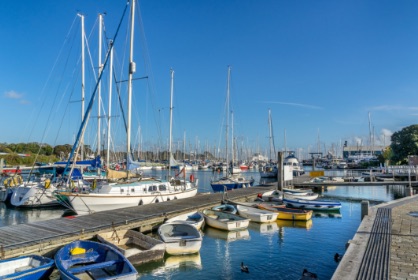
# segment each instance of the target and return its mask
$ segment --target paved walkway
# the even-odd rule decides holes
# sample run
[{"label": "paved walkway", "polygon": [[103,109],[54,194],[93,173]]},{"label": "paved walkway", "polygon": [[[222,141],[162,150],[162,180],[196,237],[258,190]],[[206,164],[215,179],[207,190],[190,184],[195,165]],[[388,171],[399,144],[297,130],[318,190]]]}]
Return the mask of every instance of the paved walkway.
[{"label": "paved walkway", "polygon": [[418,194],[413,197],[408,199],[402,204],[392,209],[392,233],[390,267],[390,279],[418,279],[418,216],[412,216],[408,213],[414,212],[418,214]]},{"label": "paved walkway", "polygon": [[[369,213],[362,221],[353,239],[349,241],[347,250],[332,278],[333,279],[396,279],[396,280],[413,279],[418,280],[418,195],[409,197],[382,204],[369,208]],[[375,278],[380,274],[381,269],[388,269],[379,267],[379,260],[382,256],[378,254],[384,251],[377,251],[365,260],[371,247],[376,246],[371,242],[376,242],[376,222],[377,222],[376,215],[379,208],[389,209],[391,218],[386,222],[390,225],[389,238],[385,238],[391,241],[386,245],[388,250],[384,252],[389,255],[382,258],[389,257],[389,270],[387,276]],[[369,264],[367,276],[359,276],[366,260]],[[410,215],[412,212],[416,212],[417,216]],[[385,239],[382,235],[378,240]]]}]

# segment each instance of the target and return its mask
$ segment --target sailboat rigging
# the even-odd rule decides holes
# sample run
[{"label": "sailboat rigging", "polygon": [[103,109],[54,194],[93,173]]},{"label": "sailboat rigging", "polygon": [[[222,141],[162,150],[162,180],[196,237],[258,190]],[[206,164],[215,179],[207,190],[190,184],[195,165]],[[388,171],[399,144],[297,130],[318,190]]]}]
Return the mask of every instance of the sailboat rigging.
[{"label": "sailboat rigging", "polygon": [[[95,212],[129,207],[152,203],[157,203],[170,200],[184,198],[193,196],[197,194],[197,182],[193,182],[176,180],[159,180],[152,178],[132,178],[128,167],[127,170],[127,180],[122,182],[106,183],[99,184],[94,188],[87,189],[82,192],[70,191],[66,191],[58,192],[58,194],[70,201],[71,205],[66,205],[79,215],[88,214]],[[133,60],[133,38],[135,7],[135,0],[132,0],[131,5],[130,44],[128,77],[128,97],[127,120],[127,146],[126,158],[128,166],[132,163],[130,138],[131,134],[131,114],[132,82],[132,76],[136,69],[135,63]],[[89,110],[83,120],[78,136],[71,153],[71,159],[76,151],[78,151],[79,136],[83,134],[87,120],[88,119],[94,98],[94,93],[89,104]],[[109,56],[109,50],[103,67],[105,69]],[[100,71],[99,80],[104,72]],[[97,84],[95,90],[96,93]]]},{"label": "sailboat rigging", "polygon": [[[254,183],[254,179],[252,178],[249,180],[242,176],[232,174],[229,172],[229,168],[227,168],[227,172],[226,176],[215,180],[212,180],[210,184],[214,192],[220,192],[225,190],[230,190],[240,188],[250,187]],[[231,67],[228,65],[227,87],[226,110],[227,118],[226,116],[227,121],[226,128],[226,161],[229,165],[228,146],[228,131],[229,113],[230,85],[230,81]],[[233,165],[230,167],[233,168]],[[234,155],[231,156],[234,157]]]},{"label": "sailboat rigging", "polygon": [[268,112],[269,136],[269,162],[262,166],[261,166],[259,170],[261,179],[262,178],[277,178],[278,174],[278,169],[277,164],[273,160],[272,154],[276,156],[276,152],[274,142],[273,132],[272,121],[271,112],[270,108]]}]

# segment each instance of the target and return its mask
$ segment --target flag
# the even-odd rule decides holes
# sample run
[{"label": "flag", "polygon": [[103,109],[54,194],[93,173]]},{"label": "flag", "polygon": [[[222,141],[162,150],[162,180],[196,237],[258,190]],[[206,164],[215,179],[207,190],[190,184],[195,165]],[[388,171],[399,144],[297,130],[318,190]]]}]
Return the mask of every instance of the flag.
[{"label": "flag", "polygon": [[184,178],[186,175],[186,171],[184,165],[183,168],[179,171],[180,172],[175,175],[177,177],[181,175],[182,173]]}]

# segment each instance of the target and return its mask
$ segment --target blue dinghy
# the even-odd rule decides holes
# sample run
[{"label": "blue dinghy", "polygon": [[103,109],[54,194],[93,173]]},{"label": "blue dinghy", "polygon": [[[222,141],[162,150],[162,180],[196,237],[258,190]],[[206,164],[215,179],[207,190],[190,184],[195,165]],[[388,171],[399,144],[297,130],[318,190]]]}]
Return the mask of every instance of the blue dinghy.
[{"label": "blue dinghy", "polygon": [[283,198],[283,202],[287,207],[294,208],[299,208],[311,210],[330,211],[336,211],[340,210],[341,206],[341,202],[313,200],[293,199],[289,199]]},{"label": "blue dinghy", "polygon": [[132,280],[137,279],[138,273],[131,263],[118,251],[114,248],[105,244],[91,241],[79,240],[66,245],[59,250],[55,256],[55,262],[58,269],[63,280],[70,279],[79,279],[87,276],[93,279],[115,279]]},{"label": "blue dinghy", "polygon": [[47,279],[50,275],[55,267],[54,260],[49,258],[37,255],[28,255],[9,259],[1,260],[0,263],[0,279],[20,279],[24,280],[37,279]]}]

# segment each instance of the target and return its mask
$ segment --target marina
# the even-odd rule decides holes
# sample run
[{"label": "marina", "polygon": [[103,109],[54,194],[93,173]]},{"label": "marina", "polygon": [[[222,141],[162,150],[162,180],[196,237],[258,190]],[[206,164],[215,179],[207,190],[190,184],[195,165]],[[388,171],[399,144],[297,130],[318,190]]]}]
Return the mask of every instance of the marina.
[{"label": "marina", "polygon": [[[2,112],[3,122],[0,152],[0,279],[194,279],[302,279],[336,279],[418,279],[418,128],[415,117],[414,75],[416,45],[413,38],[416,3],[386,3],[357,5],[349,2],[326,1],[300,4],[281,1],[210,1],[169,1],[166,6],[154,1],[71,1],[59,6],[49,0],[39,3],[7,1],[2,24],[8,43],[4,45]],[[368,114],[368,136],[365,123]]]},{"label": "marina", "polygon": [[[409,195],[409,189],[402,186],[367,185],[365,182],[363,186],[331,186],[318,193],[321,197],[330,197],[334,200],[339,198],[342,206],[339,212],[315,212],[309,221],[294,221],[278,220],[272,223],[261,224],[250,222],[249,228],[239,231],[227,232],[205,226],[202,230],[203,238],[200,253],[187,256],[167,256],[163,259],[135,266],[139,274],[139,279],[169,278],[174,279],[213,279],[213,274],[219,279],[236,279],[242,277],[240,266],[241,260],[249,267],[250,272],[244,276],[249,279],[257,278],[256,273],[263,271],[272,278],[285,279],[297,279],[303,269],[314,270],[321,279],[330,279],[339,265],[332,259],[336,252],[344,254],[347,243],[354,237],[361,222],[361,201],[370,199],[371,206]],[[199,194],[192,198],[101,212],[88,215],[61,217],[63,209],[46,209],[20,210],[1,205],[1,212],[7,220],[2,220],[0,231],[2,250],[2,258],[16,256],[33,252],[50,255],[63,245],[77,239],[94,239],[96,234],[114,229],[137,229],[145,232],[149,232],[167,219],[182,213],[207,209],[219,205],[224,197],[224,193],[212,193],[209,183],[214,174],[207,171],[192,172],[200,181]],[[227,192],[228,200],[250,201],[262,193],[276,189],[276,183],[269,183],[262,186],[239,189]],[[260,182],[257,172],[247,171],[242,175]],[[164,176],[164,171],[154,171],[149,174]],[[223,263],[220,270],[215,263]]]}]

